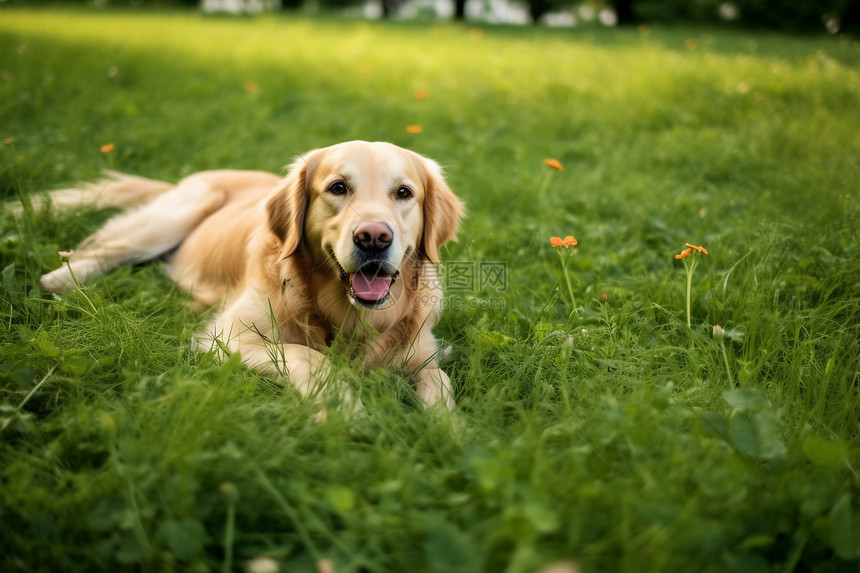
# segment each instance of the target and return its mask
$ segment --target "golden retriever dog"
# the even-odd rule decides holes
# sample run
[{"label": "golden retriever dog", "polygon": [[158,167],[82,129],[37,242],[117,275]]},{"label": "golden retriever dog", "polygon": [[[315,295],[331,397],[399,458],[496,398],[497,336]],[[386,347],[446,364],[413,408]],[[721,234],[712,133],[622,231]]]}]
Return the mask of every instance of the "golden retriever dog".
[{"label": "golden retriever dog", "polygon": [[239,353],[248,366],[276,376],[285,375],[304,396],[314,396],[331,373],[328,359],[321,353],[338,333],[356,342],[367,367],[382,366],[407,373],[425,407],[441,403],[452,409],[455,405],[450,379],[437,363],[438,344],[431,332],[442,306],[441,282],[436,274],[439,247],[455,237],[464,207],[445,182],[438,163],[392,144],[354,141],[308,152],[293,163],[286,178],[263,172],[222,170],[197,173],[174,184],[114,173],[111,179],[79,189],[58,190],[48,195],[55,208],[87,203],[99,207],[139,205],[112,218],[72,253],[67,264],[41,277],[43,289],[58,293],[124,263],[136,263],[166,255],[170,277],[200,305],[218,307],[207,327],[195,337],[195,347]]}]

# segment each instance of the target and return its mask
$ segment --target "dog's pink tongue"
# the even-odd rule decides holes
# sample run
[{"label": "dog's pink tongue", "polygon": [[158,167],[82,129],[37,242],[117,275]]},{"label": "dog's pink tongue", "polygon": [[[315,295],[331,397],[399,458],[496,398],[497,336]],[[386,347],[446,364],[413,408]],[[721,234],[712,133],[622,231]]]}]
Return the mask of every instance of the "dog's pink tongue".
[{"label": "dog's pink tongue", "polygon": [[354,273],[352,276],[352,287],[356,296],[367,301],[379,301],[387,297],[393,277],[384,275],[380,276],[368,276],[361,273]]}]

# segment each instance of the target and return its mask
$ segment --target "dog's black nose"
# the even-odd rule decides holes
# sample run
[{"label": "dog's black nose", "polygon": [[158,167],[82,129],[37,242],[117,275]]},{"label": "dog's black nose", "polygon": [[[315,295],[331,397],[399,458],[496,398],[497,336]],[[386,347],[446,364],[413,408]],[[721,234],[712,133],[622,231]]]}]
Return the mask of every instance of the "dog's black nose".
[{"label": "dog's black nose", "polygon": [[393,239],[393,232],[388,224],[380,222],[364,222],[355,229],[353,236],[354,244],[361,250],[368,253],[374,253],[382,251],[389,247]]}]

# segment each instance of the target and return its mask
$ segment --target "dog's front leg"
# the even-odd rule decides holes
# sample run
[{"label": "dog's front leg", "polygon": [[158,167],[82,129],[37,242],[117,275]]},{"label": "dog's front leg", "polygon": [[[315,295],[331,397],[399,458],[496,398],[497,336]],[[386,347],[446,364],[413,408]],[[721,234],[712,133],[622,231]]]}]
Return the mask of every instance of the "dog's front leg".
[{"label": "dog's front leg", "polygon": [[331,364],[328,358],[320,352],[300,344],[282,344],[263,339],[258,335],[249,332],[227,341],[227,349],[240,355],[242,362],[249,367],[271,376],[279,381],[288,380],[300,393],[305,398],[315,401],[321,409],[317,419],[325,420],[327,414],[322,400],[325,393],[331,392],[337,395],[340,404],[339,408],[345,412],[354,412],[361,409],[360,399],[354,395],[347,384],[331,376]]},{"label": "dog's front leg", "polygon": [[244,363],[256,370],[270,374],[286,377],[304,397],[312,397],[319,394],[330,374],[331,367],[327,358],[321,353],[306,346],[295,344],[260,343],[262,344],[246,344],[238,345],[238,350]]},{"label": "dog's front leg", "polygon": [[405,351],[405,368],[413,373],[410,376],[413,385],[425,408],[429,408],[441,402],[445,404],[448,410],[453,410],[455,406],[454,394],[449,376],[440,368],[438,361],[438,343],[428,328],[422,328]]},{"label": "dog's front leg", "polygon": [[269,341],[234,340],[228,341],[228,350],[240,354],[242,362],[253,369],[281,379],[286,378],[306,398],[316,398],[323,389],[330,375],[331,367],[329,360],[320,352],[300,344],[280,344]]}]

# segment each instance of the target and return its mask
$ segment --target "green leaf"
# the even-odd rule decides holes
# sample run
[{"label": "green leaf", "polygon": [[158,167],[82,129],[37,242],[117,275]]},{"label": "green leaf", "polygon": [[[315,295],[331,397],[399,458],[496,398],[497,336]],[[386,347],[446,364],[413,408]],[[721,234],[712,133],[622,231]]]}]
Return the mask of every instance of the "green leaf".
[{"label": "green leaf", "polygon": [[171,552],[179,559],[186,560],[193,558],[201,552],[207,536],[205,528],[200,521],[188,517],[167,521],[162,525],[161,532],[166,543]]},{"label": "green leaf", "polygon": [[733,552],[724,554],[722,560],[725,567],[724,570],[739,573],[767,573],[771,570],[767,561],[761,557],[753,553],[745,552]]},{"label": "green leaf", "polygon": [[496,331],[478,331],[475,334],[473,339],[477,346],[489,350],[500,350],[511,342],[511,338],[503,333]]},{"label": "green leaf", "polygon": [[49,515],[42,513],[36,513],[29,516],[29,521],[30,529],[37,540],[44,542],[49,542],[56,529],[54,518]]},{"label": "green leaf", "polygon": [[2,269],[2,282],[5,289],[13,300],[17,299],[22,295],[22,291],[18,287],[14,280],[15,274],[15,265],[13,262]]},{"label": "green leaf", "polygon": [[466,568],[473,561],[472,557],[473,545],[464,533],[441,517],[431,518],[425,529],[426,535],[424,546],[427,562],[436,569],[444,571],[461,570]]},{"label": "green leaf", "polygon": [[538,498],[533,498],[525,501],[522,510],[523,514],[529,522],[538,532],[545,533],[551,533],[557,530],[559,525],[555,511],[545,502]]},{"label": "green leaf", "polygon": [[840,466],[848,457],[848,450],[846,446],[843,442],[827,440],[819,436],[811,435],[804,440],[803,445],[803,451],[806,456],[813,464],[829,469],[834,469]]},{"label": "green leaf", "polygon": [[58,358],[60,355],[60,350],[47,337],[44,332],[40,332],[31,342],[32,348],[36,354],[51,358]]},{"label": "green leaf", "polygon": [[710,497],[721,500],[722,503],[733,504],[739,503],[747,497],[748,493],[744,475],[737,468],[730,465],[713,465],[707,464],[699,467],[692,476],[704,494]]},{"label": "green leaf", "polygon": [[117,494],[113,496],[102,498],[89,513],[86,520],[87,527],[91,530],[97,532],[106,532],[113,529],[126,520],[127,510],[123,498]]},{"label": "green leaf", "polygon": [[83,375],[90,371],[95,364],[95,362],[85,357],[79,356],[64,356],[60,365],[60,369],[63,373],[78,377]]},{"label": "green leaf", "polygon": [[563,331],[563,326],[549,323],[545,322],[537,322],[533,327],[533,331],[537,340],[544,340],[555,332]]},{"label": "green leaf", "polygon": [[355,505],[355,496],[353,492],[350,488],[343,486],[333,486],[326,491],[326,496],[333,507],[335,509],[342,512],[347,512],[352,511]]},{"label": "green leaf", "polygon": [[34,421],[35,419],[32,414],[28,413],[22,413],[17,419],[14,426],[15,430],[21,433],[26,433],[31,431],[34,425]]},{"label": "green leaf", "polygon": [[737,451],[748,456],[759,459],[775,459],[785,454],[786,450],[779,429],[779,421],[774,414],[767,412],[759,412],[751,418],[743,416],[736,416],[730,420],[728,433],[730,441]]},{"label": "green leaf", "polygon": [[127,564],[135,563],[143,560],[149,555],[149,550],[131,530],[127,530],[120,533],[118,546],[115,555],[116,559],[122,563]]},{"label": "green leaf", "polygon": [[723,416],[717,413],[711,412],[703,412],[700,416],[700,421],[704,429],[717,437],[724,439],[726,438],[728,427],[728,420]]},{"label": "green leaf", "polygon": [[846,493],[836,502],[831,510],[828,520],[830,528],[830,539],[833,547],[840,558],[848,560],[860,558],[860,515],[851,511],[850,494]]},{"label": "green leaf", "polygon": [[756,391],[748,389],[740,389],[738,390],[728,390],[724,392],[722,396],[729,404],[734,409],[741,412],[758,412],[766,409],[770,406],[767,400]]},{"label": "green leaf", "polygon": [[29,413],[25,412],[21,413],[18,409],[7,404],[0,404],[0,432],[11,426],[16,431],[20,433],[26,433],[32,430],[34,423],[34,417]]},{"label": "green leaf", "polygon": [[742,543],[741,547],[746,550],[761,548],[766,548],[772,546],[774,542],[774,536],[767,534],[754,534],[746,538]]}]

